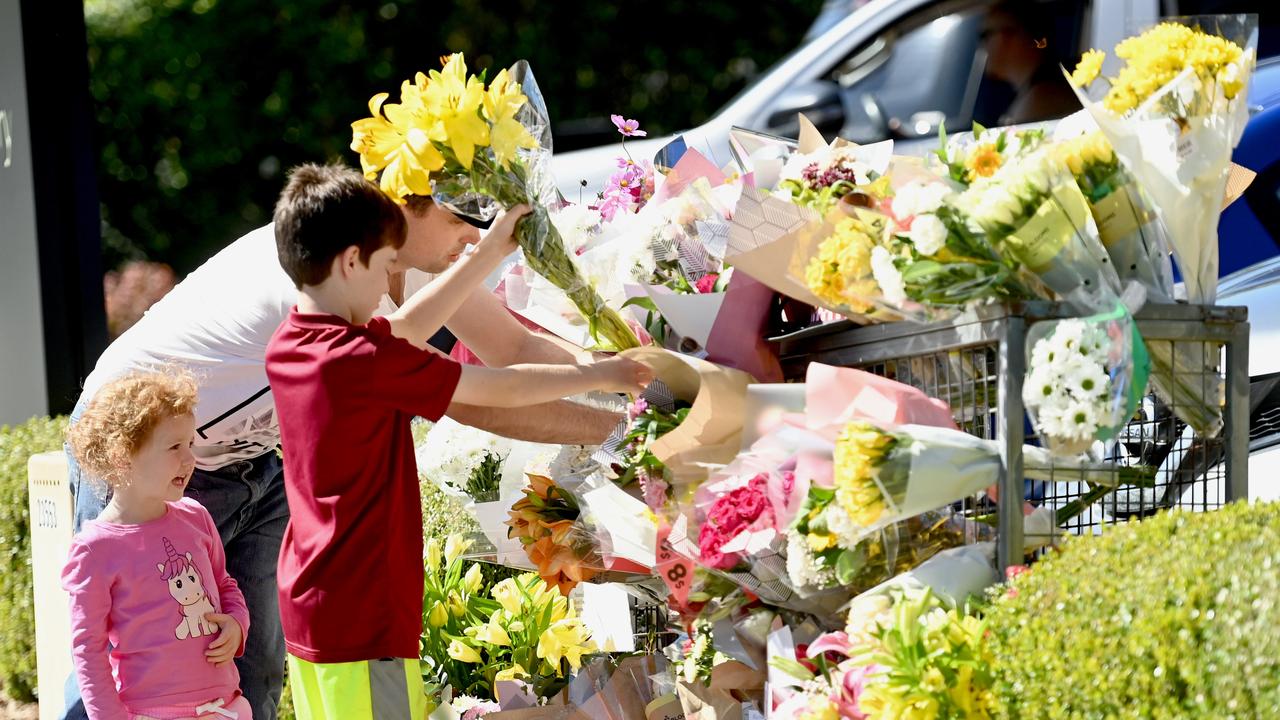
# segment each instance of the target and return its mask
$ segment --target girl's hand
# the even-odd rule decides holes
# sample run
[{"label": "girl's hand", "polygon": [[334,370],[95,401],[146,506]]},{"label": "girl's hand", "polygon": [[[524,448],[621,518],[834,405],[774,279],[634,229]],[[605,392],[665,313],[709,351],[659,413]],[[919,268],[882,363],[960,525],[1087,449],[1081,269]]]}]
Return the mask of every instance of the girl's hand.
[{"label": "girl's hand", "polygon": [[209,646],[205,653],[208,661],[217,668],[233,660],[236,653],[242,643],[244,632],[233,616],[217,613],[206,613],[203,619],[219,624],[220,632],[218,636]]}]

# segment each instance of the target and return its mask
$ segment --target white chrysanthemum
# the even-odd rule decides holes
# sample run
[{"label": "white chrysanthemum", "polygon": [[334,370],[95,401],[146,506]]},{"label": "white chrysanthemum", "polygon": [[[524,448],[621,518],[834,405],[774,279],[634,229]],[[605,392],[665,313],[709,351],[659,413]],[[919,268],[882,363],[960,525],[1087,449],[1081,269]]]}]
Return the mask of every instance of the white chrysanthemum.
[{"label": "white chrysanthemum", "polygon": [[916,251],[925,256],[932,256],[944,247],[948,234],[946,226],[935,214],[922,214],[915,217],[910,230],[907,234],[915,246]]},{"label": "white chrysanthemum", "polygon": [[1086,334],[1087,326],[1084,321],[1077,319],[1070,319],[1059,322],[1054,329],[1053,333],[1048,339],[1052,347],[1060,351],[1065,351],[1072,355],[1078,354],[1080,345]]},{"label": "white chrysanthemum", "polygon": [[1037,427],[1041,435],[1052,438],[1063,437],[1064,429],[1063,423],[1064,407],[1057,404],[1044,404],[1037,411]]},{"label": "white chrysanthemum", "polygon": [[893,257],[885,248],[878,246],[872,249],[870,262],[874,279],[879,286],[886,301],[895,306],[902,304],[906,299],[905,285],[901,274],[894,265]]},{"label": "white chrysanthemum", "polygon": [[893,208],[895,215],[901,218],[917,216],[936,212],[952,192],[946,184],[938,182],[927,182],[913,181],[895,192],[893,199]]},{"label": "white chrysanthemum", "polygon": [[550,215],[551,221],[564,240],[566,248],[570,253],[575,254],[593,240],[598,234],[601,218],[599,212],[585,205],[569,204]]}]

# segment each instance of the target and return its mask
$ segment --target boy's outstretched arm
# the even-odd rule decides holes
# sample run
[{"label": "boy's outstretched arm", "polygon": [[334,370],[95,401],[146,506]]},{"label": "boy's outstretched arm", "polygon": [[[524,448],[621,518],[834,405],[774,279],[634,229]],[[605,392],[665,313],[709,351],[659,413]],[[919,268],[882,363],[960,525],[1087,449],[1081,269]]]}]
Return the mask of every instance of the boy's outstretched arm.
[{"label": "boy's outstretched arm", "polygon": [[486,235],[477,243],[473,252],[460,260],[436,279],[417,292],[398,309],[387,317],[393,334],[406,340],[418,347],[426,347],[427,342],[457,311],[463,303],[482,282],[516,247],[512,236],[515,224],[521,217],[529,212],[528,206],[519,205],[500,215]]},{"label": "boy's outstretched arm", "polygon": [[589,365],[518,365],[507,368],[490,368],[463,366],[461,375],[451,401],[459,404],[508,408],[535,405],[596,390],[623,393],[639,393],[653,378],[653,372],[648,366],[626,359],[616,357]]}]

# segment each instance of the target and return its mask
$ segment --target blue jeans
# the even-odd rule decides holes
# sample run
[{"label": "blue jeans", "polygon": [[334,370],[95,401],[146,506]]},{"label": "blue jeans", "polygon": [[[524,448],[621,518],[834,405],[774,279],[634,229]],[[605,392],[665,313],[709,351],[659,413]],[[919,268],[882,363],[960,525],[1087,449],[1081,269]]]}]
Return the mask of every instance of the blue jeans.
[{"label": "blue jeans", "polygon": [[[239,461],[213,471],[195,470],[185,495],[201,503],[211,514],[225,547],[228,573],[235,579],[246,600],[251,622],[243,656],[235,660],[240,676],[241,689],[252,708],[254,719],[275,720],[283,684],[285,648],[278,605],[276,573],[279,550],[289,515],[284,488],[282,462],[274,451],[248,461]],[[69,472],[75,500],[74,528],[78,532],[83,520],[96,518],[109,500],[109,491],[91,479],[85,481],[78,466],[68,452]],[[88,720],[74,674],[67,680],[65,720]]]}]

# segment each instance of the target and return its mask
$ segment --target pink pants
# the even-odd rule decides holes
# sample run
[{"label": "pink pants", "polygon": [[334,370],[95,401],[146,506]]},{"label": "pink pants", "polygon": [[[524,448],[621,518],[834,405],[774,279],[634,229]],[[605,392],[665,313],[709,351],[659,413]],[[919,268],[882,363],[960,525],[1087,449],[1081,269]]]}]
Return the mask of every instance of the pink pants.
[{"label": "pink pants", "polygon": [[189,704],[146,708],[143,713],[131,714],[129,720],[252,720],[252,710],[246,698],[238,694],[229,702],[219,700],[195,706]]}]

